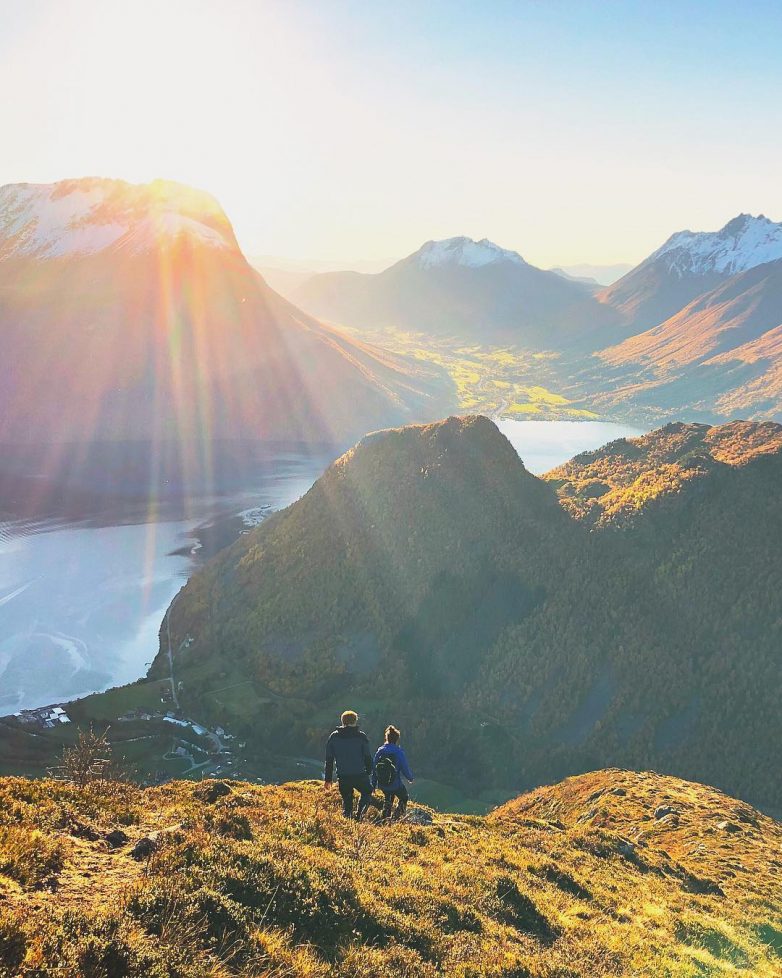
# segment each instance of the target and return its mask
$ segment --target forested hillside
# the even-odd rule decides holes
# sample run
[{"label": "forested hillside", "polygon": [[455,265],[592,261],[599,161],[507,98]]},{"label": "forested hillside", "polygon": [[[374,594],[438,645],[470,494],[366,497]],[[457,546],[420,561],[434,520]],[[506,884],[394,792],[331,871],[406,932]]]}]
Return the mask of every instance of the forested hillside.
[{"label": "forested hillside", "polygon": [[[542,481],[529,474],[497,427],[485,418],[471,417],[375,434],[337,461],[304,498],[240,540],[192,578],[172,607],[162,630],[165,651],[170,623],[177,679],[183,681],[183,706],[219,720],[229,715],[256,748],[285,753],[320,752],[324,734],[345,705],[359,707],[371,732],[397,721],[422,773],[471,790],[501,786],[510,790],[608,764],[650,767],[714,784],[771,809],[782,803],[776,770],[782,727],[778,705],[779,676],[782,506],[778,492],[782,471],[777,427],[748,425],[695,433],[698,478],[676,477],[675,492],[659,491],[660,474],[690,463],[675,431],[664,429],[638,444],[616,443],[599,456],[601,471],[616,468],[615,487],[634,486],[648,469],[653,489],[632,520],[578,519],[579,507],[558,502],[564,476]],[[580,487],[574,461],[568,492],[595,492],[591,477]],[[152,673],[168,674],[167,660],[160,655]]]},{"label": "forested hillside", "polygon": [[556,486],[562,505],[573,515],[590,523],[627,522],[652,503],[680,492],[686,483],[713,475],[727,467],[742,466],[762,456],[778,454],[782,449],[782,425],[772,422],[737,422],[712,427],[704,424],[673,423],[639,438],[617,440],[595,451],[583,453],[546,474],[546,478]]}]

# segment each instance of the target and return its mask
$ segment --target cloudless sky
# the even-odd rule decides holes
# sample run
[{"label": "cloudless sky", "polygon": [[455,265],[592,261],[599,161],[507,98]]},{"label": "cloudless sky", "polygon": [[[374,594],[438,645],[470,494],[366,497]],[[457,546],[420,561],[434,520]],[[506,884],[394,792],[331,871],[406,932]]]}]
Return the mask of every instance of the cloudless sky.
[{"label": "cloudless sky", "polygon": [[67,177],[101,174],[141,182],[160,176],[189,183],[214,193],[232,220],[245,252],[340,261],[401,257],[429,239],[461,234],[491,239],[539,265],[640,260],[678,228],[715,229],[743,210],[782,221],[782,3],[762,0],[594,0],[428,0],[0,0],[0,182],[48,182]]}]

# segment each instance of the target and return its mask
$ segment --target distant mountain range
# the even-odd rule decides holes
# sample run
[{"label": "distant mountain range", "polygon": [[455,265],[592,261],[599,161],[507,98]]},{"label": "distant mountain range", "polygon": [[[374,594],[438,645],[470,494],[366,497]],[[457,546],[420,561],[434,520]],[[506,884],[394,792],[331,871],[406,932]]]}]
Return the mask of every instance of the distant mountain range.
[{"label": "distant mountain range", "polygon": [[629,274],[596,297],[616,310],[627,322],[625,341],[600,351],[596,367],[582,382],[583,389],[598,393],[594,404],[610,411],[630,412],[639,418],[689,417],[723,417],[782,418],[782,226],[760,216],[740,215],[716,233],[679,232]]},{"label": "distant mountain range", "polygon": [[339,271],[354,271],[371,273],[383,271],[393,260],[365,260],[350,262],[340,262],[315,259],[293,259],[270,255],[248,255],[248,261],[263,277],[269,286],[282,295],[290,299],[297,288],[316,274]]},{"label": "distant mountain range", "polygon": [[451,384],[439,369],[396,357],[349,338],[307,316],[271,290],[242,255],[228,219],[212,196],[163,180],[139,187],[116,180],[84,179],[45,185],[12,185],[0,188],[0,333],[4,354],[0,362],[0,442],[89,442],[97,440],[156,440],[264,439],[347,442],[371,428],[423,416],[436,417],[451,400]]},{"label": "distant mountain range", "polygon": [[314,276],[293,293],[296,302],[311,313],[340,324],[368,330],[391,327],[482,343],[509,343],[528,348],[596,348],[624,335],[619,328],[623,318],[609,306],[595,300],[592,286],[551,271],[545,271],[526,262],[519,254],[486,240],[476,241],[465,236],[425,243],[418,251],[380,273],[335,272]]},{"label": "distant mountain range", "polygon": [[512,789],[603,765],[648,766],[712,782],[760,804],[781,806],[778,780],[770,777],[782,731],[778,699],[779,598],[782,582],[778,543],[782,530],[782,425],[749,423],[722,428],[674,424],[635,441],[621,440],[571,462],[540,480],[528,473],[509,443],[486,418],[470,417],[374,434],[334,464],[302,499],[249,533],[192,577],[168,612],[153,675],[167,675],[166,644],[170,624],[177,676],[187,691],[184,709],[218,722],[226,701],[213,699],[210,691],[244,681],[240,715],[229,717],[258,748],[283,737],[290,750],[315,751],[313,715],[332,716],[346,703],[357,704],[376,726],[399,719],[422,769],[439,780]]},{"label": "distant mountain range", "polygon": [[[228,218],[210,195],[162,180],[145,186],[90,178],[47,185],[12,185],[0,189],[0,334],[6,354],[0,363],[0,443],[250,439],[348,443],[373,428],[436,418],[457,408],[456,386],[445,370],[429,361],[390,354],[371,341],[372,331],[394,328],[460,344],[503,346],[557,354],[548,364],[555,382],[570,404],[646,425],[680,417],[712,421],[737,417],[782,419],[782,226],[763,216],[740,215],[715,232],[678,231],[635,268],[605,288],[566,269],[544,271],[491,241],[460,237],[425,243],[418,251],[381,272],[331,271],[313,275],[291,263],[275,271],[295,305],[275,292],[243,256]],[[363,332],[369,343],[340,330],[341,324]]]},{"label": "distant mountain range", "polygon": [[526,350],[555,352],[560,359],[559,377],[567,394],[589,408],[647,423],[687,414],[694,418],[717,419],[737,416],[782,418],[782,272],[782,224],[742,213],[716,232],[678,231],[645,260],[605,288],[586,274],[588,265],[545,271],[527,263],[518,254],[491,243],[462,237],[427,243],[417,252],[380,273],[334,272],[312,276],[293,291],[299,304],[314,314],[364,330],[392,327],[471,343],[512,345]]},{"label": "distant mountain range", "polygon": [[604,265],[598,265],[586,263],[582,263],[574,265],[553,267],[552,271],[590,283],[595,283],[604,287],[610,285],[631,270],[633,266],[627,263],[620,263]]}]

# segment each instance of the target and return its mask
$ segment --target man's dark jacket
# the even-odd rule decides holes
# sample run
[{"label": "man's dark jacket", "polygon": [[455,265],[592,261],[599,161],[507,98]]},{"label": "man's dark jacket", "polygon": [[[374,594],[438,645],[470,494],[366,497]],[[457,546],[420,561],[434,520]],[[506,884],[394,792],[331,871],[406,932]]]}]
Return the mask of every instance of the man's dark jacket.
[{"label": "man's dark jacket", "polygon": [[333,781],[334,766],[336,761],[338,777],[342,778],[369,775],[372,771],[372,756],[367,735],[354,726],[341,726],[332,732],[328,739],[326,749],[325,781]]}]

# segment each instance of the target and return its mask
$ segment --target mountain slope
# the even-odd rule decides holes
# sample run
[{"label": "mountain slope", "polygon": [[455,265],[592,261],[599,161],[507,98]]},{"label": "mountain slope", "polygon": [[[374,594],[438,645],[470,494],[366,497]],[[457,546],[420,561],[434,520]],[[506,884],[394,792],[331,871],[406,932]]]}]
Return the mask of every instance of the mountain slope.
[{"label": "mountain slope", "polygon": [[[532,477],[490,421],[467,417],[420,428],[378,433],[338,461],[303,499],[247,535],[192,578],[169,610],[153,675],[168,676],[167,629],[170,624],[176,676],[184,682],[184,710],[222,722],[227,702],[213,691],[244,683],[242,701],[230,718],[257,747],[284,744],[285,753],[320,752],[322,731],[349,701],[359,704],[373,725],[399,719],[426,775],[455,785],[514,789],[605,764],[642,765],[710,781],[766,806],[781,805],[777,780],[768,778],[782,732],[777,704],[779,627],[778,602],[782,571],[776,542],[782,532],[782,509],[776,489],[782,476],[782,455],[777,427],[746,426],[712,434],[661,432],[640,446],[621,442],[607,448],[602,466],[627,493],[634,520],[576,520],[556,499],[563,482]],[[708,460],[698,478],[687,478],[688,452]],[[585,477],[585,495],[609,493],[612,483]],[[661,492],[659,471],[677,473],[676,491]],[[648,468],[651,474],[640,506],[634,498]],[[622,474],[634,452],[637,472]]]},{"label": "mountain slope", "polygon": [[574,516],[591,524],[624,523],[638,518],[646,507],[679,493],[690,481],[703,479],[728,466],[742,466],[765,455],[778,455],[782,450],[782,425],[774,423],[733,422],[720,426],[674,423],[638,438],[617,440],[595,451],[585,452],[547,473],[545,477],[556,486],[562,505]]},{"label": "mountain slope", "polygon": [[525,262],[516,252],[505,250],[488,241],[461,237],[425,243],[420,250],[380,273],[372,275],[349,272],[316,275],[294,293],[297,303],[315,315],[360,329],[391,327],[423,333],[451,336],[467,342],[508,343],[540,350],[574,346],[595,348],[610,341],[608,337],[621,335],[614,330],[620,318],[612,309],[593,300],[591,288],[550,271],[544,271]]},{"label": "mountain slope", "polygon": [[635,409],[652,408],[660,414],[677,415],[686,410],[716,416],[782,417],[782,370],[779,335],[782,330],[782,259],[738,273],[716,288],[693,301],[671,318],[598,354],[604,365],[615,374],[612,389],[597,400],[602,404]]},{"label": "mountain slope", "polygon": [[598,295],[599,300],[617,311],[627,321],[628,329],[625,335],[646,330],[669,319],[698,297],[716,288],[732,276],[768,262],[782,258],[782,224],[777,224],[764,217],[741,214],[727,223],[721,230],[714,232],[681,231],[674,234],[655,252],[611,286]]},{"label": "mountain slope", "polygon": [[0,369],[0,442],[76,442],[129,439],[140,440],[237,438],[347,441],[378,425],[437,414],[436,401],[449,396],[448,385],[438,373],[352,341],[301,312],[270,290],[242,256],[227,218],[211,196],[165,181],[139,186],[111,180],[87,179],[54,184],[8,186],[0,190],[0,329],[5,354]]},{"label": "mountain slope", "polygon": [[[264,974],[303,978],[480,976],[556,978],[585,975],[693,978],[734,972],[766,978],[778,975],[782,945],[779,850],[782,840],[780,825],[713,789],[655,775],[606,770],[519,799],[484,819],[416,812],[425,824],[357,825],[339,818],[337,799],[311,782],[261,788],[239,782],[174,783],[148,791],[106,781],[82,787],[50,781],[0,779],[0,969],[7,975],[63,970],[77,978]],[[150,858],[132,858],[141,839],[153,853]],[[655,818],[656,807],[675,807],[676,814]]]}]

